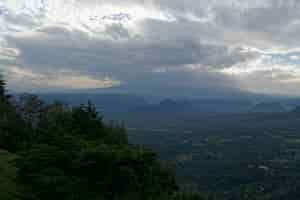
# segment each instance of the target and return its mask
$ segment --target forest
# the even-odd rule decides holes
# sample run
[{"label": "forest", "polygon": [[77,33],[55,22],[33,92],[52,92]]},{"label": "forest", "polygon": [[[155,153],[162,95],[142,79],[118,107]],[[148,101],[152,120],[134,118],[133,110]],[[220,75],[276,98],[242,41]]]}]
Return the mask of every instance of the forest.
[{"label": "forest", "polygon": [[0,87],[0,199],[11,200],[50,200],[54,199],[61,200],[95,200],[170,199],[203,199],[197,194],[185,194],[180,192],[176,180],[174,166],[167,162],[160,161],[154,151],[128,142],[126,131],[124,127],[115,123],[104,123],[92,103],[73,107],[56,102],[52,104],[45,104],[36,96],[27,94],[16,97],[5,93],[5,82],[1,79]]},{"label": "forest", "polygon": [[300,127],[298,121],[300,115],[298,107],[287,112],[263,113],[258,112],[218,113],[203,114],[199,110],[191,115],[183,114],[171,108],[167,101],[163,105],[165,109],[149,108],[144,109],[140,108],[129,114],[122,114],[125,120],[121,123],[105,119],[91,101],[77,105],[66,104],[55,100],[46,102],[39,97],[31,94],[11,95],[6,92],[5,83],[1,78],[0,85],[0,199],[11,200],[119,200],[244,200],[267,200],[296,199],[299,195],[300,179],[299,166],[300,138],[297,133]]}]

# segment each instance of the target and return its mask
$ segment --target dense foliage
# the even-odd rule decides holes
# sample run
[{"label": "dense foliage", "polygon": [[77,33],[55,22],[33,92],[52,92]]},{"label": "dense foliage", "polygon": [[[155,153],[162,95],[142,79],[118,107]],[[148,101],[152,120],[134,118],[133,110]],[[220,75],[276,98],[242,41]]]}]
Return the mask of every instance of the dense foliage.
[{"label": "dense foliage", "polygon": [[19,184],[17,184],[16,179],[16,168],[14,165],[15,155],[3,150],[0,150],[0,199],[7,200],[21,200],[23,195],[24,188]]},{"label": "dense foliage", "polygon": [[[67,106],[59,103],[45,104],[34,95],[23,95],[18,98],[9,97],[5,96],[4,82],[0,81],[0,91],[4,91],[0,95],[0,148],[15,154],[17,183],[23,185],[22,198],[30,200],[50,200],[54,199],[61,200],[95,200],[158,199],[164,199],[177,198],[175,194],[178,188],[175,181],[174,168],[168,164],[159,162],[156,155],[153,151],[137,146],[129,145],[125,128],[114,123],[106,124],[96,111],[95,107],[90,103],[76,107]],[[2,190],[0,194],[3,196],[7,191]]]}]

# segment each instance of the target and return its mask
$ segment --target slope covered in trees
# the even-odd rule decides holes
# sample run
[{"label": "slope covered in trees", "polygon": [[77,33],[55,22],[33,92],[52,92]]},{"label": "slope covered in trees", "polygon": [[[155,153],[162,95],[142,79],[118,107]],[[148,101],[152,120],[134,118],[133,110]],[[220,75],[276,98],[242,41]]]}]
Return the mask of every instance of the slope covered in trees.
[{"label": "slope covered in trees", "polygon": [[[3,81],[0,82],[0,118],[0,199],[9,200],[138,200],[253,200],[299,199],[299,163],[297,159],[297,153],[300,146],[298,136],[288,134],[280,129],[281,125],[286,125],[280,119],[288,119],[289,125],[298,123],[295,130],[299,130],[297,109],[289,113],[267,114],[237,114],[220,116],[200,117],[195,121],[179,119],[173,123],[178,134],[172,135],[164,131],[152,132],[144,135],[139,129],[135,130],[136,139],[143,138],[138,143],[160,150],[161,158],[172,159],[172,152],[179,167],[177,179],[175,175],[175,165],[160,160],[153,150],[128,143],[127,133],[124,127],[117,124],[105,122],[97,112],[95,106],[91,103],[74,107],[57,102],[46,104],[36,96],[27,94],[16,97],[6,95]],[[159,118],[152,120],[146,120],[140,117],[141,127],[156,126],[167,122]],[[194,126],[195,134],[184,130],[186,123]],[[201,191],[196,194],[180,192],[178,180],[181,184],[181,188],[190,191]],[[260,134],[266,128],[273,127],[272,124],[276,124],[273,130],[266,130],[264,134]],[[208,131],[209,124],[217,124],[218,126]],[[167,156],[163,154],[162,148],[167,148]],[[218,134],[218,128],[222,128],[222,134]],[[254,129],[247,129],[249,124]],[[152,143],[159,147],[148,145]]]},{"label": "slope covered in trees", "polygon": [[21,185],[16,183],[16,168],[14,165],[14,160],[16,159],[15,155],[3,150],[0,150],[0,199],[7,200],[17,200],[21,199],[23,191],[23,189]]},{"label": "slope covered in trees", "polygon": [[22,199],[35,200],[98,200],[181,199],[191,199],[196,197],[178,194],[178,187],[175,180],[174,168],[168,163],[159,161],[156,154],[152,150],[128,144],[126,130],[122,126],[112,123],[106,125],[96,111],[95,107],[90,103],[76,107],[67,106],[60,103],[45,104],[35,96],[29,95],[23,95],[17,98],[5,95],[4,81],[0,80],[0,147],[1,151],[0,158],[0,198],[10,200]]}]

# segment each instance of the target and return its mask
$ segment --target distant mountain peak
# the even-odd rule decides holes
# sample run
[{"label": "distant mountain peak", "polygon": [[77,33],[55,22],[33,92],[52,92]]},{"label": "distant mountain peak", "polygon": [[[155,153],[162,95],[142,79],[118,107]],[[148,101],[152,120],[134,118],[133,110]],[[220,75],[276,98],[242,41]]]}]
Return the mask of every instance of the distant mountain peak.
[{"label": "distant mountain peak", "polygon": [[256,104],[251,110],[251,112],[266,113],[270,113],[285,112],[286,110],[282,104],[278,102],[263,102]]}]

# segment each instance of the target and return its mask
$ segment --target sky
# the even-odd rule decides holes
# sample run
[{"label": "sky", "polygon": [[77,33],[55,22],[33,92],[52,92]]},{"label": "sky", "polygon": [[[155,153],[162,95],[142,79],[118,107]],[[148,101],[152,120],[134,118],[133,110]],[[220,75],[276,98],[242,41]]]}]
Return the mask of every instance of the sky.
[{"label": "sky", "polygon": [[97,89],[107,91],[111,90],[135,93],[144,92],[162,94],[167,96],[172,94],[201,95],[201,91],[219,92],[221,94],[233,91],[239,91],[296,96],[300,96],[300,1],[294,0],[155,0],[0,0],[0,70],[6,80],[10,90],[21,92],[44,92]]}]

